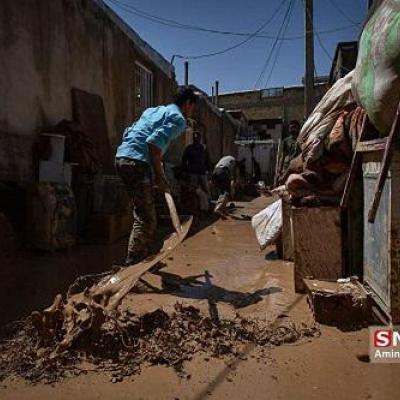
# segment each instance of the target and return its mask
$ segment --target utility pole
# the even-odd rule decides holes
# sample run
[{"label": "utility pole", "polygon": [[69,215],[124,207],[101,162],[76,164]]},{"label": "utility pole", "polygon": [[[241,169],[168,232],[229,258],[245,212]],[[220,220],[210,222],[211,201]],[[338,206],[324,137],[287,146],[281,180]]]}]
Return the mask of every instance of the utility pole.
[{"label": "utility pole", "polygon": [[217,79],[215,82],[215,104],[218,108],[219,106],[219,82]]},{"label": "utility pole", "polygon": [[305,105],[305,116],[306,118],[310,115],[313,110],[314,106],[314,69],[315,71],[314,62],[314,40],[313,17],[313,0],[304,0],[305,10],[305,93],[305,97],[304,101]]},{"label": "utility pole", "polygon": [[187,87],[189,84],[189,62],[187,61],[185,61],[184,66],[184,85]]},{"label": "utility pole", "polygon": [[214,86],[212,86],[212,94],[211,99],[213,105],[215,101],[214,100]]}]

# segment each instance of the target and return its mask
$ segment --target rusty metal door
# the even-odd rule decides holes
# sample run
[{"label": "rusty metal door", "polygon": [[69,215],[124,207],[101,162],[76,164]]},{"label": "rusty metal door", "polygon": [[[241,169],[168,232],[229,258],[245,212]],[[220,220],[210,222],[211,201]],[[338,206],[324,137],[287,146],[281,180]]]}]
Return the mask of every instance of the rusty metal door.
[{"label": "rusty metal door", "polygon": [[374,160],[372,155],[364,157],[363,169],[364,191],[364,280],[376,295],[376,299],[385,312],[390,313],[390,307],[390,227],[391,206],[390,208],[391,188],[391,177],[389,172],[384,188],[379,206],[374,223],[368,223],[368,211],[372,202],[380,169],[381,163]]}]

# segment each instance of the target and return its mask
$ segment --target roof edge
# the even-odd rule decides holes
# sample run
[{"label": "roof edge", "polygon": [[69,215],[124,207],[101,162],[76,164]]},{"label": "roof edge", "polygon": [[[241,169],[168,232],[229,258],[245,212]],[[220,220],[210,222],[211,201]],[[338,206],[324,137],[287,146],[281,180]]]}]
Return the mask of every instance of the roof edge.
[{"label": "roof edge", "polygon": [[138,48],[142,54],[155,64],[158,68],[170,78],[174,78],[173,77],[175,70],[172,64],[165,59],[161,54],[140,37],[141,36],[110,7],[101,0],[91,0],[99,7],[104,11],[111,20],[113,22],[129,37]]},{"label": "roof edge", "polygon": [[[300,89],[304,89],[304,85],[290,85],[288,86],[274,87],[262,89],[258,89],[256,90],[252,89],[246,90],[232,91],[221,93],[219,93],[219,96],[225,96],[241,94],[250,93],[259,93],[263,91],[264,90],[272,89],[281,88],[285,91],[286,90]],[[326,85],[329,83],[327,82],[316,82],[315,81],[314,86],[321,86]]]}]

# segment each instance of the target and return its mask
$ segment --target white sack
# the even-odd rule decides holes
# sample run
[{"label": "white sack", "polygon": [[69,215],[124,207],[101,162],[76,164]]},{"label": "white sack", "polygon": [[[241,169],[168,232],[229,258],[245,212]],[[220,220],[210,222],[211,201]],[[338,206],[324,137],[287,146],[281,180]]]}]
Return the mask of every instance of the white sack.
[{"label": "white sack", "polygon": [[251,222],[261,249],[264,249],[275,242],[281,232],[282,228],[282,201],[283,200],[279,199],[261,211],[253,217]]}]

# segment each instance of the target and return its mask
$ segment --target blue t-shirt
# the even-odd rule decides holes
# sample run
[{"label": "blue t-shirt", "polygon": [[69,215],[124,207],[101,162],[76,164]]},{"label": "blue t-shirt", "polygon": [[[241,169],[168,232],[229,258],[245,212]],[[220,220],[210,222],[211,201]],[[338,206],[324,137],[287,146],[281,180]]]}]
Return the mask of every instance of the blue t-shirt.
[{"label": "blue t-shirt", "polygon": [[148,144],[152,144],[161,150],[163,155],[171,142],[183,133],[186,127],[186,121],[179,107],[173,103],[169,105],[146,109],[139,120],[125,130],[123,136],[121,145],[117,148],[116,158],[122,157],[145,162],[150,164],[150,160],[148,148]]}]

